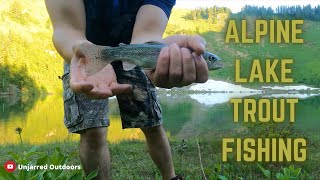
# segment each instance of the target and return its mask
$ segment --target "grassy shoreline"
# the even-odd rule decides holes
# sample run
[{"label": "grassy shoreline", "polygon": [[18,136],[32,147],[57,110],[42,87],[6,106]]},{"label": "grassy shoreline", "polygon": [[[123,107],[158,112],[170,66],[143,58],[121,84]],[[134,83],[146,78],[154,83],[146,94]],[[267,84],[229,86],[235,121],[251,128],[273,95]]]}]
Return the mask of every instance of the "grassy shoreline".
[{"label": "grassy shoreline", "polygon": [[[144,141],[131,140],[109,145],[112,162],[112,179],[158,179],[160,174],[156,167],[149,156]],[[258,166],[256,162],[251,163],[243,162],[237,162],[232,160],[224,164],[221,159],[221,152],[222,138],[212,137],[199,137],[199,144],[204,171],[208,179],[223,179],[223,177],[230,179],[270,179],[265,177],[262,171]],[[198,146],[196,138],[185,139],[185,145],[183,145],[182,140],[174,139],[170,140],[176,173],[183,174],[187,179],[202,179],[202,172],[199,157]],[[258,163],[272,174],[274,180],[277,173],[282,173],[284,168],[288,169],[291,164],[296,168],[301,168],[301,175],[299,179],[315,179],[320,176],[320,170],[318,166],[320,162],[320,154],[317,150],[318,145],[308,146],[308,154],[307,161],[300,163]],[[69,157],[66,165],[80,165],[80,161],[78,155],[78,142],[73,142],[67,141],[65,142],[55,142],[55,143],[39,145],[37,151],[50,154],[54,151],[55,147],[59,147],[64,154]],[[29,151],[34,145],[23,143],[25,144],[7,145],[2,146],[0,153],[0,162],[3,163],[10,159],[7,153],[11,151],[22,156],[24,151]],[[71,175],[73,171],[68,171],[66,175]]]}]

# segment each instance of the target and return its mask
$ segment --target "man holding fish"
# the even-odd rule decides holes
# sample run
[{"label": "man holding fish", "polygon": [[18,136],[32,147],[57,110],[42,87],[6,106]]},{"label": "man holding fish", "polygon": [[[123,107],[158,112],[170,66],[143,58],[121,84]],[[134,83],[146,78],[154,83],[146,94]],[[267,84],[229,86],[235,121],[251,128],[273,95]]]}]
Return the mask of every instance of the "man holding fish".
[{"label": "man holding fish", "polygon": [[[181,179],[180,175],[176,176],[173,165],[171,152],[169,143],[162,125],[162,116],[159,101],[155,90],[155,86],[166,88],[179,87],[185,86],[195,82],[202,83],[208,80],[208,66],[202,55],[205,51],[205,40],[198,36],[189,36],[179,35],[162,38],[165,29],[175,0],[141,0],[137,1],[119,0],[45,0],[46,4],[53,26],[53,42],[58,52],[65,59],[63,76],[65,119],[65,124],[70,133],[80,133],[80,158],[86,175],[99,168],[99,173],[97,179],[110,179],[110,156],[106,138],[109,121],[107,116],[108,108],[108,97],[116,95],[118,100],[123,128],[140,128],[145,135],[150,155],[160,171],[163,179]],[[116,47],[119,43],[132,44],[142,44],[150,41],[164,43],[168,45],[161,49],[155,69],[141,70],[138,66],[128,71],[124,70],[122,61],[116,61],[108,64],[92,74],[85,71],[92,63],[80,47],[86,44],[93,44]]]}]

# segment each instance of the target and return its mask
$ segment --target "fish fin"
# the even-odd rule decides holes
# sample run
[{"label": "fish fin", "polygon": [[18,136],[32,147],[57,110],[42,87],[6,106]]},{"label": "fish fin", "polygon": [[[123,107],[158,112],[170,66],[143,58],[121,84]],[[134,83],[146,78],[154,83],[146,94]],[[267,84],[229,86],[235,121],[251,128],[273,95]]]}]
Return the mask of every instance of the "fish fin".
[{"label": "fish fin", "polygon": [[127,71],[134,69],[136,66],[137,65],[127,62],[123,62],[122,65],[124,70]]},{"label": "fish fin", "polygon": [[123,43],[119,43],[119,46],[124,46],[128,44]]}]

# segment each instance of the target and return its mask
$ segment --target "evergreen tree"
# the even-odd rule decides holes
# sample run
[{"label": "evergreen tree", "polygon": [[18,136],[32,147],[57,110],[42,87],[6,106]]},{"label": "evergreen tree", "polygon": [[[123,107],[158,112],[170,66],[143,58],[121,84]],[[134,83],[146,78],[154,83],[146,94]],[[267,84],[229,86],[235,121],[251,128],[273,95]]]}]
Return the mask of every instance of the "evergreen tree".
[{"label": "evergreen tree", "polygon": [[283,18],[303,19],[307,20],[320,21],[320,5],[313,7],[309,4],[309,5],[301,7],[302,6],[278,6],[274,12],[271,8],[271,7],[266,8],[262,6],[262,7],[247,5],[241,10],[240,14],[243,16],[249,15],[250,16],[256,16],[260,18],[269,18],[273,16],[279,15]]}]

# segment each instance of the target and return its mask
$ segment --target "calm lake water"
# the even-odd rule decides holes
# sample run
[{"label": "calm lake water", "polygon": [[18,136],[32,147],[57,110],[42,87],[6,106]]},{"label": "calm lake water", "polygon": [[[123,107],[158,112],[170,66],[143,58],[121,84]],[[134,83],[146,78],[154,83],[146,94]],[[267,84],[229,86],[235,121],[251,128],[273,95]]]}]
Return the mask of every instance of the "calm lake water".
[{"label": "calm lake water", "polygon": [[[272,98],[270,95],[266,97],[252,93],[203,93],[185,94],[167,92],[159,93],[164,117],[164,126],[168,136],[174,136],[180,138],[192,138],[195,134],[208,135],[218,133],[241,132],[246,128],[240,123],[233,123],[233,106],[229,102],[230,98],[236,98],[251,97],[256,99],[265,98]],[[78,140],[80,135],[69,134],[63,123],[63,109],[62,96],[58,95],[53,95],[40,99],[31,104],[18,98],[0,97],[0,144],[20,143],[19,135],[15,132],[15,127],[21,127],[22,131],[21,135],[24,142],[29,142],[33,144],[37,144],[68,140]],[[293,125],[298,129],[314,137],[320,138],[320,96],[296,95],[289,95],[292,99],[295,96],[300,98],[299,102],[296,106],[296,123]],[[127,139],[143,139],[143,133],[138,129],[132,129],[122,130],[118,107],[116,99],[113,98],[109,100],[110,112],[109,116],[111,123],[108,133],[108,140],[111,142],[117,142]],[[275,95],[277,98],[288,95]],[[286,111],[287,118],[289,111]]]}]

